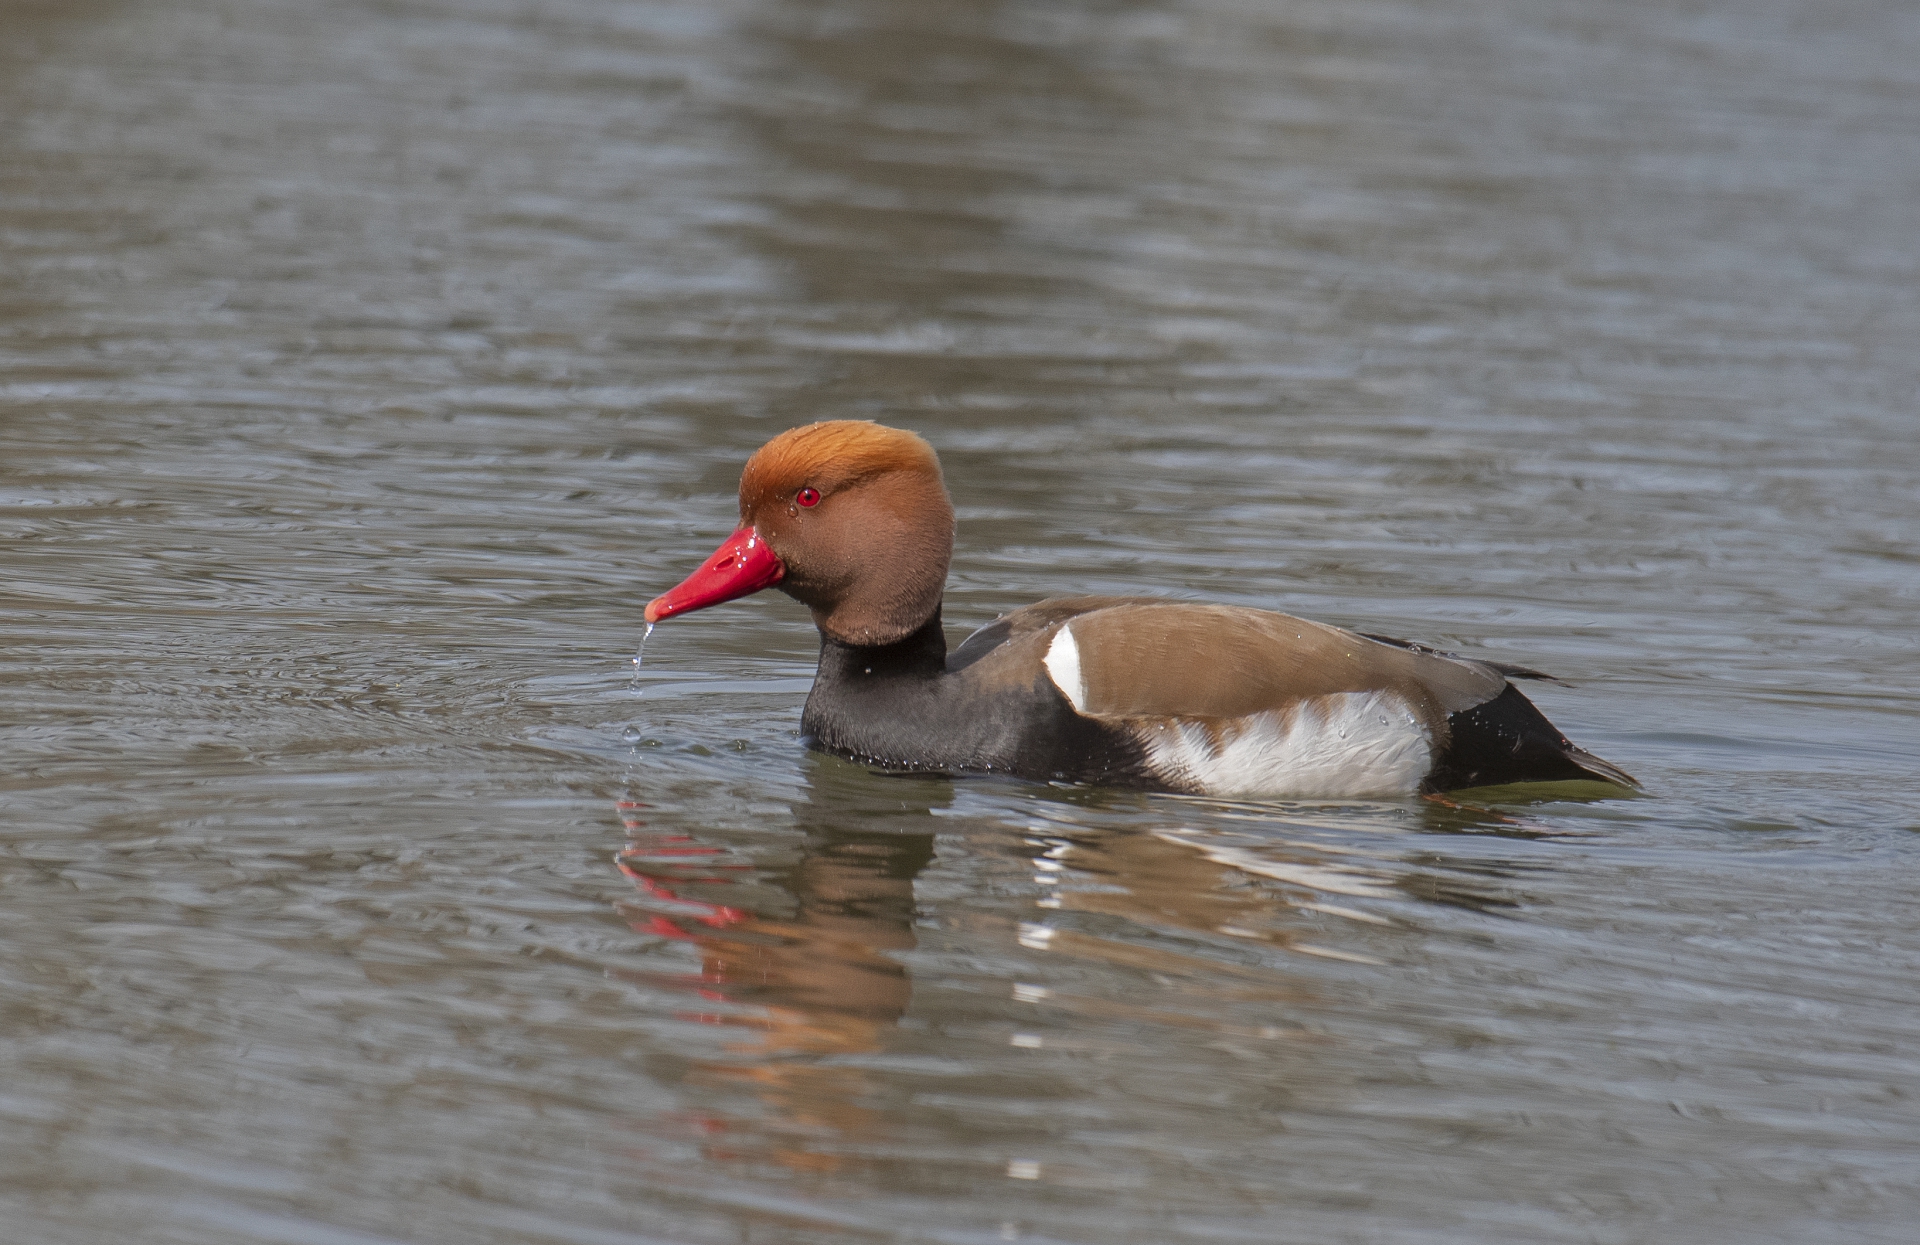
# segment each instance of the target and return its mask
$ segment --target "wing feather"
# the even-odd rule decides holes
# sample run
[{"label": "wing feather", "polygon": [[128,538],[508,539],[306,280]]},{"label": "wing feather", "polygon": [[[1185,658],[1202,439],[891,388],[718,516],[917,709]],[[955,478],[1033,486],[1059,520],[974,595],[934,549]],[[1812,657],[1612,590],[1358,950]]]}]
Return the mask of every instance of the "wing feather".
[{"label": "wing feather", "polygon": [[1508,685],[1504,675],[1486,664],[1377,642],[1357,633],[1273,612],[1237,607],[1161,601],[1130,601],[1069,616],[1086,697],[1084,712],[1095,716],[1235,718],[1291,706],[1310,698],[1349,692],[1392,691],[1438,724],[1445,716],[1497,697]]}]

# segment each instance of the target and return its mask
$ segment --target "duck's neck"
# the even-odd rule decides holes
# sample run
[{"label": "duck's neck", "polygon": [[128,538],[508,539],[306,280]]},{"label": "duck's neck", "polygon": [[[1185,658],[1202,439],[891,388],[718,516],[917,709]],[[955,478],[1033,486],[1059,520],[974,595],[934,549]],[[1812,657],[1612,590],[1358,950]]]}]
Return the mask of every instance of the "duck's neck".
[{"label": "duck's neck", "polygon": [[888,681],[934,677],[944,672],[947,647],[940,611],[936,606],[934,613],[920,628],[901,640],[892,644],[865,646],[844,643],[822,633],[822,644],[815,686],[817,690],[824,685],[858,686],[869,681]]},{"label": "duck's neck", "polygon": [[925,623],[905,639],[888,645],[853,646],[823,634],[817,675],[803,714],[802,729],[812,747],[879,763],[914,768],[933,767],[940,759],[936,754],[943,718],[939,705],[948,687],[944,677],[946,642],[938,609]]}]

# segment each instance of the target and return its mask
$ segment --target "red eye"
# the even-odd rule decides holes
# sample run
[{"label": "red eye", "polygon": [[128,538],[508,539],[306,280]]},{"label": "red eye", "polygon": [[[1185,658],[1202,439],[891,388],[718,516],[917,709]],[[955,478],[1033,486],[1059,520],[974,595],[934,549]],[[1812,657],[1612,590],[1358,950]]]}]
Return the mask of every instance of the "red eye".
[{"label": "red eye", "polygon": [[808,486],[800,489],[795,496],[795,500],[799,506],[809,508],[816,506],[821,499],[821,494],[814,487]]}]

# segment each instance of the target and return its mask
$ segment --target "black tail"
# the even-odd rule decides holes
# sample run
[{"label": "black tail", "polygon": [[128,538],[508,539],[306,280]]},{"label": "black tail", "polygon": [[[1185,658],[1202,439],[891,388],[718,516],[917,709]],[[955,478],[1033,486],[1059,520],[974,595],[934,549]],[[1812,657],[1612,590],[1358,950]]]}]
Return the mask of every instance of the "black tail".
[{"label": "black tail", "polygon": [[1527,667],[1497,662],[1437,649],[1417,642],[1370,633],[1357,633],[1369,640],[1423,654],[1428,654],[1468,662],[1488,667],[1510,679],[1541,681],[1564,685],[1564,681],[1555,676]]},{"label": "black tail", "polygon": [[1622,769],[1571,744],[1517,688],[1509,685],[1501,694],[1481,704],[1449,716],[1449,743],[1423,785],[1429,793],[1463,788],[1537,782],[1598,781],[1638,790],[1639,783]]}]

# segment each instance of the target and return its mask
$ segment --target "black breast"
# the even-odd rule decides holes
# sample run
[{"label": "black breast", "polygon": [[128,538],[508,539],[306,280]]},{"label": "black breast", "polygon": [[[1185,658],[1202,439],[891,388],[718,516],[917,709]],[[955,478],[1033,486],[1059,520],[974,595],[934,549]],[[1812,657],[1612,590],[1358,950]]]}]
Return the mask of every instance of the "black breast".
[{"label": "black breast", "polygon": [[990,627],[973,637],[947,660],[937,618],[901,645],[862,648],[823,638],[820,666],[802,718],[808,746],[885,768],[960,773],[999,773],[1042,781],[1083,781],[1125,786],[1152,786],[1143,748],[1132,735],[1078,714],[1040,670],[1028,684],[986,678],[974,665],[980,657],[1008,639],[1008,630]]}]

